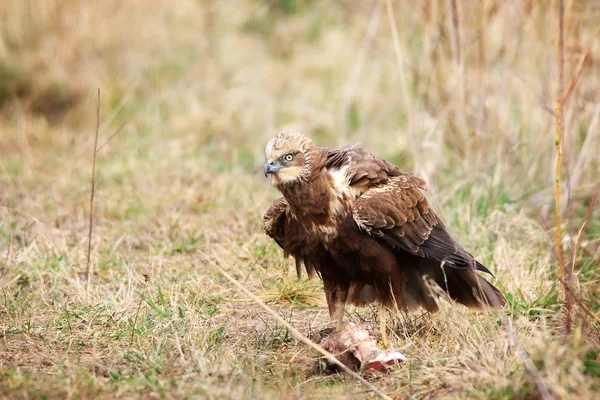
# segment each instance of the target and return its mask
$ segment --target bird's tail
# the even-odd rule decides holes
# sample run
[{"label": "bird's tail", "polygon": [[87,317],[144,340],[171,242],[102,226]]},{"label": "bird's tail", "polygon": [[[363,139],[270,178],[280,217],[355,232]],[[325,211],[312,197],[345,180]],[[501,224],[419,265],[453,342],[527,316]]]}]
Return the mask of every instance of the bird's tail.
[{"label": "bird's tail", "polygon": [[431,312],[439,310],[438,298],[445,295],[451,299],[472,309],[480,310],[495,309],[502,309],[506,304],[506,299],[500,291],[474,270],[468,269],[449,268],[443,269],[436,267],[426,272],[416,269],[410,272],[407,277],[405,297],[402,305],[409,310],[413,310],[420,306]]},{"label": "bird's tail", "polygon": [[502,309],[506,304],[506,300],[502,293],[493,285],[475,271],[455,269],[448,280],[446,285],[438,283],[448,294],[454,300],[472,309],[476,309],[480,310],[487,309]]}]

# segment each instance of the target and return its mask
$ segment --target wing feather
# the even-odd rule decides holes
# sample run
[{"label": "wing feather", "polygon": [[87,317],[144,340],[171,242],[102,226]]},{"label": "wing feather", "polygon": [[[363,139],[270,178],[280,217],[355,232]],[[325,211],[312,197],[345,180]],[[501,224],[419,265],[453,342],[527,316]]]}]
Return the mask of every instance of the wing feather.
[{"label": "wing feather", "polygon": [[291,255],[295,259],[297,276],[300,278],[303,265],[309,277],[320,274],[321,265],[327,257],[326,251],[315,235],[310,235],[295,219],[291,217],[288,204],[284,197],[280,197],[273,202],[271,206],[265,213],[263,217],[265,233],[272,238],[284,251],[284,257]]},{"label": "wing feather", "polygon": [[316,236],[308,232],[293,218],[286,200],[282,197],[274,201],[271,206],[264,215],[264,229],[267,235],[274,239],[283,250],[286,257],[290,255],[294,257],[295,261],[297,276],[301,277],[302,266],[310,279],[316,274],[323,280],[325,293],[330,315],[333,318],[339,308],[340,304],[345,304],[349,293],[350,281],[344,272],[343,268],[339,266]]},{"label": "wing feather", "polygon": [[276,199],[263,215],[263,220],[264,224],[263,227],[266,234],[276,241],[277,244],[282,248],[284,248],[285,226],[285,213],[288,205],[284,198],[282,197]]},{"label": "wing feather", "polygon": [[385,160],[375,156],[363,148],[358,144],[347,146],[338,149],[324,149],[326,153],[326,162],[325,167],[328,169],[339,169],[346,168],[346,176],[350,186],[361,194],[370,187],[377,185],[386,183],[390,177],[402,175],[399,169]]},{"label": "wing feather", "polygon": [[488,269],[478,262],[448,234],[444,225],[429,207],[423,191],[425,182],[407,172],[400,175],[390,177],[386,183],[374,186],[365,191],[363,195],[355,201],[353,209],[353,217],[358,226],[371,235],[383,239],[391,246],[424,258],[431,259],[447,266],[462,269],[476,269],[490,273]]}]

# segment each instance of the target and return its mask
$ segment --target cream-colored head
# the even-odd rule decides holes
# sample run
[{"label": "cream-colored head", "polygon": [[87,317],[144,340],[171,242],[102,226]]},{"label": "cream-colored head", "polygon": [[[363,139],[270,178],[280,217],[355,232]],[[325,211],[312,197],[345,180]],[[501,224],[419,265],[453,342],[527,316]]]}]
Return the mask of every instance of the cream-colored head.
[{"label": "cream-colored head", "polygon": [[278,187],[307,180],[311,171],[311,151],[316,147],[310,138],[296,132],[281,132],[267,143],[265,150],[266,162],[264,169],[265,176],[269,178],[272,185]]}]

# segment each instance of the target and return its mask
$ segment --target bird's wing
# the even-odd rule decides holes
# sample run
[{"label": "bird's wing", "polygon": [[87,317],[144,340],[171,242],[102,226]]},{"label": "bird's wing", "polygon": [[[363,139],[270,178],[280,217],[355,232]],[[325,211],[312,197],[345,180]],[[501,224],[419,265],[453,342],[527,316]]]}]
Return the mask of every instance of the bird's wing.
[{"label": "bird's wing", "polygon": [[288,206],[286,201],[282,196],[281,198],[276,199],[263,215],[264,229],[266,234],[270,237],[275,240],[278,245],[282,248],[284,248],[286,210]]},{"label": "bird's wing", "polygon": [[276,241],[276,242],[284,251],[284,257],[293,256],[296,262],[296,270],[299,279],[301,275],[302,266],[304,266],[309,277],[312,277],[315,273],[320,273],[320,268],[323,260],[329,257],[324,248],[315,236],[308,233],[289,213],[289,209],[287,201],[282,197],[275,200],[263,216],[265,233]]},{"label": "bird's wing", "polygon": [[398,176],[402,174],[397,168],[385,160],[373,155],[363,148],[358,144],[347,146],[338,149],[325,149],[326,153],[326,161],[325,168],[332,169],[345,170],[346,179],[350,187],[357,191],[359,195],[371,187],[378,185],[385,184],[390,177]]},{"label": "bird's wing", "polygon": [[424,181],[410,174],[403,173],[388,179],[387,183],[374,186],[365,191],[353,204],[353,217],[359,228],[374,237],[381,238],[392,247],[406,251],[415,255],[436,261],[449,267],[464,269],[476,269],[492,274],[487,268],[478,262],[448,234],[444,225],[429,206],[422,189],[424,189]]},{"label": "bird's wing", "polygon": [[264,215],[264,227],[266,234],[275,240],[284,251],[284,257],[292,255],[295,259],[298,278],[300,278],[303,265],[309,277],[318,274],[324,283],[324,288],[329,309],[330,317],[336,315],[339,306],[345,304],[348,294],[350,282],[343,270],[334,260],[329,252],[325,248],[316,235],[307,232],[290,213],[288,204],[282,196],[275,201]]}]

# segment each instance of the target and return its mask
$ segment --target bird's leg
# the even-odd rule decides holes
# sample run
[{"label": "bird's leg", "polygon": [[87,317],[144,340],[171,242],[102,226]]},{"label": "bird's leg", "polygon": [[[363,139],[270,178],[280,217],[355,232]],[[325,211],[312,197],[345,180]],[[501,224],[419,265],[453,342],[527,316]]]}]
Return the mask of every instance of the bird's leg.
[{"label": "bird's leg", "polygon": [[339,309],[337,310],[336,327],[336,331],[340,331],[342,328],[344,315],[345,307],[345,302],[344,302],[340,304],[339,305]]},{"label": "bird's leg", "polygon": [[348,297],[348,285],[342,284],[336,281],[332,281],[325,276],[323,276],[324,286],[327,301],[329,308],[330,317],[335,331],[339,331],[342,327],[346,301]]},{"label": "bird's leg", "polygon": [[379,307],[379,315],[380,327],[381,339],[383,347],[388,348],[389,346],[389,342],[387,334],[387,326],[386,322],[387,316],[387,310],[386,308],[382,306],[383,307]]},{"label": "bird's leg", "polygon": [[342,285],[338,284],[336,295],[336,300],[337,298],[339,308],[338,311],[336,325],[336,331],[340,331],[342,329],[346,302],[348,297],[348,285]]}]

